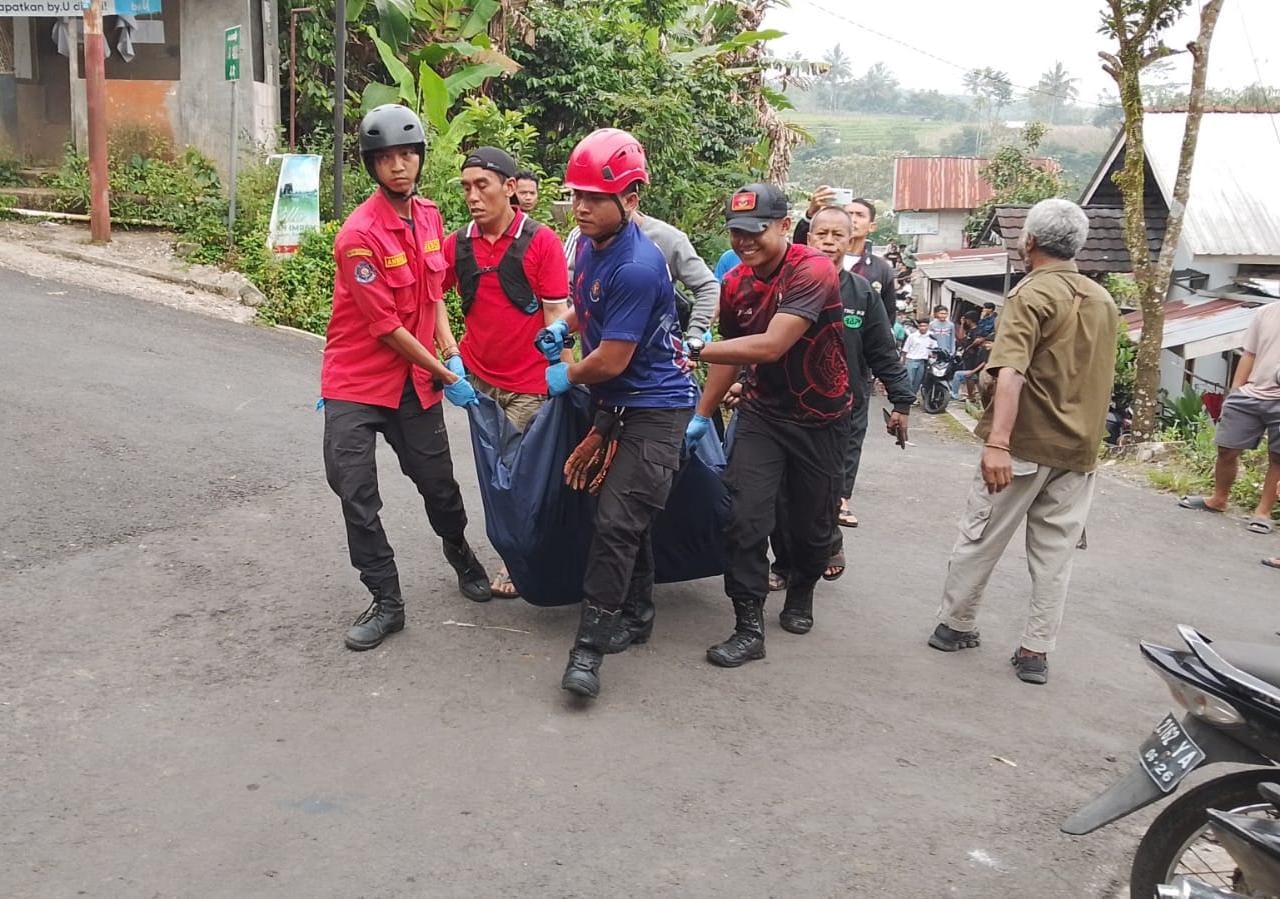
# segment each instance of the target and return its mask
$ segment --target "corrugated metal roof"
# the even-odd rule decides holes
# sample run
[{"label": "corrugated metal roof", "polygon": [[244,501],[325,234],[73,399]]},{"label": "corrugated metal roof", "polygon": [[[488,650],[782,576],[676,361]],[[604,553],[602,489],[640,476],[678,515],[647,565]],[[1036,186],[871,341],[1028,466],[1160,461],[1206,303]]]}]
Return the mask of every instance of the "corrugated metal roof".
[{"label": "corrugated metal roof", "polygon": [[897,157],[894,162],[894,191],[893,206],[895,211],[928,211],[954,209],[965,210],[976,209],[993,197],[992,187],[981,177],[981,170],[989,161],[983,157]]},{"label": "corrugated metal roof", "polygon": [[[1166,301],[1164,330],[1161,343],[1162,349],[1188,347],[1198,342],[1226,335],[1237,335],[1241,338],[1259,307],[1230,299],[1197,296],[1190,298]],[[1142,331],[1142,315],[1139,310],[1123,316],[1130,335],[1135,342],[1140,339]],[[1193,358],[1195,353],[1188,353],[1187,358]]]},{"label": "corrugated metal roof", "polygon": [[[1251,256],[1280,257],[1280,113],[1206,113],[1202,118],[1182,235],[1184,243],[1194,255]],[[1144,144],[1147,157],[1167,204],[1173,193],[1186,113],[1148,113],[1144,120]]]},{"label": "corrugated metal roof", "polygon": [[943,280],[951,278],[974,277],[997,275],[1003,275],[1006,270],[1008,255],[1005,249],[999,247],[958,250],[934,254],[923,254],[916,256],[917,267],[924,276],[932,280]]},{"label": "corrugated metal roof", "polygon": [[1003,307],[1005,298],[1002,292],[986,290],[954,280],[946,280],[943,285],[955,295],[959,296],[973,304],[979,306],[991,301],[996,307]]}]

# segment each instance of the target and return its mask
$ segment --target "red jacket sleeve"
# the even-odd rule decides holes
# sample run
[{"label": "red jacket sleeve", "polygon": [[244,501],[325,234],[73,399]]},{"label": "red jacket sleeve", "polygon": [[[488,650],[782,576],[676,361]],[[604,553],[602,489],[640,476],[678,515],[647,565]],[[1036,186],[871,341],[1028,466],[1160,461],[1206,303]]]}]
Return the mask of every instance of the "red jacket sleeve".
[{"label": "red jacket sleeve", "polygon": [[387,281],[382,266],[383,261],[374,244],[361,234],[341,235],[335,246],[339,292],[348,296],[367,321],[370,335],[380,339],[403,325],[397,307],[394,293]]},{"label": "red jacket sleeve", "polygon": [[443,286],[443,290],[447,291],[455,287],[457,283],[456,264],[456,251],[457,231],[446,236],[442,245],[442,250],[446,265]]}]

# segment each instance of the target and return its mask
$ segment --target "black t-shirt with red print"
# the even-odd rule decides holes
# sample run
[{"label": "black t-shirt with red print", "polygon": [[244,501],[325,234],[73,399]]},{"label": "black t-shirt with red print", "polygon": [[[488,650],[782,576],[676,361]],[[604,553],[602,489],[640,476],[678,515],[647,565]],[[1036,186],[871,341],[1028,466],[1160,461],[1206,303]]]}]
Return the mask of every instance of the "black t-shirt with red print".
[{"label": "black t-shirt with red print", "polygon": [[775,313],[797,314],[811,323],[806,333],[776,362],[753,365],[744,386],[743,406],[765,417],[814,427],[832,424],[848,412],[852,399],[842,334],[842,305],[837,271],[829,259],[813,248],[792,244],[775,274],[767,280],[758,279],[752,269],[741,264],[728,273],[722,285],[720,331],[726,339],[765,333]]}]

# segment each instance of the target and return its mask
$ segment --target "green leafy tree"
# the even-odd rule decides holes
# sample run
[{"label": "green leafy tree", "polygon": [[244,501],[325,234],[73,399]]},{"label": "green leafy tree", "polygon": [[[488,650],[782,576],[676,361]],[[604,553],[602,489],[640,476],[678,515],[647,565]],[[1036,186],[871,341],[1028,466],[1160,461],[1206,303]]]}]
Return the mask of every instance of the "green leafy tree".
[{"label": "green leafy tree", "polygon": [[982,169],[983,178],[993,187],[993,198],[973,213],[966,224],[966,230],[971,242],[976,243],[982,236],[980,232],[990,218],[995,207],[1001,205],[1030,205],[1045,199],[1061,195],[1065,187],[1058,164],[1038,158],[1038,150],[1048,129],[1043,123],[1033,122],[1024,127],[1017,142],[1000,147]]},{"label": "green leafy tree", "polygon": [[1224,0],[1205,0],[1200,9],[1200,24],[1196,40],[1187,45],[1193,61],[1185,127],[1163,243],[1158,258],[1152,259],[1148,242],[1145,207],[1144,101],[1141,76],[1145,69],[1177,52],[1163,44],[1162,36],[1189,8],[1192,0],[1106,0],[1100,32],[1114,42],[1114,50],[1101,53],[1103,67],[1116,83],[1124,115],[1124,158],[1122,170],[1113,177],[1124,199],[1126,239],[1143,316],[1143,327],[1137,354],[1137,375],[1134,393],[1134,435],[1140,440],[1150,440],[1157,431],[1161,348],[1164,328],[1164,309],[1190,188],[1190,180],[1204,104],[1210,44]]}]

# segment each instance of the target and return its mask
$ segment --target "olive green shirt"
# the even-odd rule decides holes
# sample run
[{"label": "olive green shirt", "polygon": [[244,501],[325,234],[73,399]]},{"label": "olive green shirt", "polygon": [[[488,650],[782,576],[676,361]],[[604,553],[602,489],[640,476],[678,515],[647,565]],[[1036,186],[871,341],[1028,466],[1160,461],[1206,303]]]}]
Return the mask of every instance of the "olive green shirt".
[{"label": "olive green shirt", "polygon": [[[1106,289],[1079,273],[1074,261],[1059,261],[1036,267],[1010,292],[1000,316],[987,370],[1014,369],[1026,378],[1009,444],[1013,456],[1050,467],[1085,472],[1095,469],[1113,387],[1118,311]],[[984,440],[989,439],[994,406],[988,407],[975,432]]]}]

